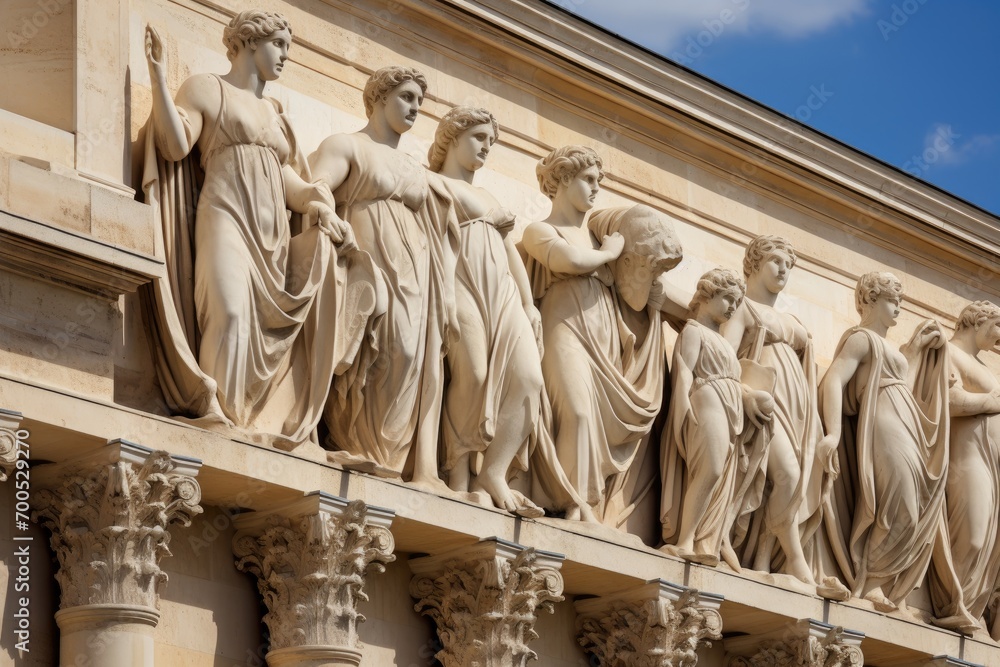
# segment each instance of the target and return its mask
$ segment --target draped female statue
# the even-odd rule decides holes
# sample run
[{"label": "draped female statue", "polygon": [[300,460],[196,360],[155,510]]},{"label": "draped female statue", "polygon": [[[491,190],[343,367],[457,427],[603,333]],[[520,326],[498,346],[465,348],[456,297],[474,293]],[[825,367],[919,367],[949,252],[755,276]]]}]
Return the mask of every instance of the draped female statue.
[{"label": "draped female statue", "polygon": [[670,411],[661,452],[664,490],[661,515],[666,552],[703,564],[717,565],[724,548],[728,550],[728,536],[735,515],[732,510],[741,455],[737,440],[744,429],[745,416],[758,428],[770,421],[774,402],[766,392],[742,385],[740,363],[733,348],[720,333],[720,327],[730,319],[744,298],[745,286],[735,273],[718,267],[701,276],[690,306],[691,317],[681,332],[674,349]]},{"label": "draped female statue", "polygon": [[[152,284],[144,298],[154,342],[155,366],[170,410],[204,425],[235,426],[278,445],[292,447],[313,437],[335,372],[346,370],[358,350],[369,316],[375,312],[379,279],[368,257],[357,252],[351,230],[335,213],[329,187],[312,181],[281,105],[263,95],[265,85],[281,75],[291,43],[291,27],[280,15],[250,10],[236,15],[222,35],[232,67],[226,75],[199,74],[186,79],[173,101],[167,88],[162,41],[153,27],[147,27],[145,46],[153,93],[153,113],[147,131],[143,186],[147,201],[157,209],[162,223],[156,238],[157,252],[167,264],[167,277]],[[286,209],[303,215],[302,231],[294,235]]]},{"label": "draped female statue", "polygon": [[374,72],[364,88],[364,103],[369,122],[359,132],[329,136],[309,159],[314,172],[335,194],[338,214],[351,225],[360,248],[372,258],[387,289],[387,313],[374,321],[352,368],[336,378],[325,413],[331,460],[351,468],[389,477],[407,475],[412,483],[447,494],[448,488],[438,477],[438,441],[444,374],[443,360],[454,324],[453,299],[450,293],[455,237],[428,204],[431,193],[425,168],[399,148],[400,139],[414,125],[428,85],[423,74],[412,68],[393,65]]},{"label": "draped female statue", "polygon": [[[951,418],[949,470],[946,491],[948,546],[934,553],[934,565],[929,574],[930,590],[937,624],[951,626],[970,634],[978,628],[1000,583],[1000,381],[978,356],[981,352],[995,350],[1000,346],[1000,307],[986,301],[977,301],[965,307],[959,316],[956,331],[948,346],[950,369],[949,405]],[[995,607],[991,613],[994,639],[999,636]]]},{"label": "draped female statue", "polygon": [[540,187],[553,203],[549,218],[529,225],[522,236],[533,293],[540,305],[545,353],[541,362],[546,389],[552,408],[555,445],[558,458],[577,492],[603,521],[618,524],[618,517],[604,516],[609,492],[629,472],[661,406],[666,368],[660,308],[677,310],[657,280],[681,260],[680,247],[666,218],[649,207],[639,206],[605,210],[589,218],[603,175],[601,158],[591,149],[574,145],[555,150],[540,161],[536,169]]},{"label": "draped female statue", "polygon": [[[491,193],[472,184],[475,172],[483,167],[498,134],[499,125],[491,113],[484,109],[457,106],[441,120],[428,156],[430,170],[441,177],[430,182],[442,196],[435,199],[460,230],[460,248],[456,259],[455,298],[461,337],[451,345],[447,359],[449,377],[442,416],[442,441],[449,486],[458,493],[471,492],[475,500],[526,516],[542,516],[543,510],[528,497],[538,497],[553,511],[589,512],[589,508],[575,492],[558,463],[547,426],[549,410],[543,393],[541,319],[533,300],[525,268],[510,233],[516,219]],[[511,487],[507,480],[526,471],[532,483],[522,484],[527,494]]]},{"label": "draped female statue", "polygon": [[[721,330],[736,350],[739,358],[758,363],[774,371],[775,380],[771,391],[775,404],[770,437],[754,485],[757,497],[752,502],[762,506],[754,515],[752,523],[737,524],[732,546],[743,551],[743,566],[770,573],[781,561],[783,571],[812,586],[821,581],[820,594],[844,601],[851,593],[830,573],[826,573],[821,544],[817,546],[824,502],[828,497],[832,478],[822,465],[815,465],[815,449],[823,435],[817,405],[817,376],[811,335],[796,317],[775,308],[778,298],[786,285],[797,258],[790,242],[780,236],[755,237],[746,248],[743,270],[747,283],[746,300]],[[811,558],[808,564],[802,546],[807,545]]]},{"label": "draped female statue", "polygon": [[840,568],[855,596],[870,600],[879,611],[892,611],[902,606],[907,595],[923,582],[943,520],[948,459],[948,391],[947,350],[940,325],[931,319],[919,324],[910,341],[897,351],[884,337],[897,320],[903,291],[899,280],[890,273],[870,272],[859,279],[854,297],[862,323],[846,331],[837,347],[835,358],[820,386],[820,410],[826,435],[817,447],[817,456],[833,470],[839,470],[831,514],[824,517]]}]

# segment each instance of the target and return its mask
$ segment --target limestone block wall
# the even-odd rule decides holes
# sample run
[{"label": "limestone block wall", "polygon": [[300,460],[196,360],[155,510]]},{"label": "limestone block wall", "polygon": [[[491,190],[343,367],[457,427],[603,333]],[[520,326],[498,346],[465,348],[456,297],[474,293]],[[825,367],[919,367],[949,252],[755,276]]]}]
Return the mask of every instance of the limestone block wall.
[{"label": "limestone block wall", "polygon": [[[563,600],[538,613],[530,646],[544,666],[596,665],[577,642],[577,602],[607,596],[659,579],[726,598],[718,603],[724,640],[697,644],[698,665],[722,667],[734,653],[725,643],[741,636],[759,637],[805,618],[863,632],[864,665],[927,667],[934,656],[948,655],[981,665],[1000,664],[1000,649],[986,637],[968,637],[877,613],[863,603],[834,604],[789,588],[788,582],[682,563],[628,537],[558,520],[527,520],[338,469],[315,452],[279,452],[192,427],[169,418],[152,369],[148,335],[134,290],[165,271],[153,248],[152,213],[137,199],[144,127],[152,103],[142,36],[147,23],[163,35],[171,90],[194,73],[226,71],[222,27],[246,2],[188,0],[54,0],[61,9],[23,50],[0,53],[0,69],[13,74],[0,81],[0,407],[19,411],[31,436],[34,463],[63,462],[119,438],[201,461],[202,513],[187,527],[172,527],[171,556],[159,564],[170,579],[160,590],[151,661],[158,665],[262,665],[269,646],[256,579],[235,569],[232,546],[238,519],[318,491],[392,510],[396,560],[364,579],[368,600],[358,602],[364,665],[429,665],[442,646],[433,622],[413,609],[410,560],[494,538],[562,554]],[[828,365],[841,332],[857,322],[853,292],[859,274],[884,267],[900,277],[906,291],[902,318],[888,338],[901,344],[919,320],[933,316],[949,328],[970,299],[1000,299],[998,222],[988,215],[534,0],[402,0],[391,2],[272,0],[253,4],[286,15],[295,33],[288,66],[266,92],[283,103],[307,155],[332,133],[354,131],[365,123],[361,92],[369,73],[386,64],[407,64],[424,70],[431,86],[415,128],[404,136],[402,149],[423,160],[439,119],[456,104],[488,107],[501,122],[501,137],[476,181],[519,215],[519,227],[547,215],[549,203],[535,185],[534,163],[553,148],[573,143],[594,147],[603,157],[606,173],[597,208],[644,202],[673,217],[686,254],[669,278],[689,291],[703,271],[717,265],[739,269],[747,240],[760,233],[790,238],[800,258],[779,307],[797,315],[812,330],[821,367]],[[45,532],[35,525],[32,570],[33,652],[18,657],[10,646],[16,579],[12,483],[0,481],[0,659],[27,665],[56,665],[58,589]],[[0,7],[0,24],[22,25],[49,4],[17,1]],[[916,591],[910,598],[917,611],[928,609],[926,591]],[[1000,355],[987,355],[991,369],[1000,373]],[[781,630],[788,642],[803,637],[799,630]],[[834,644],[853,647],[852,638],[839,635]]]}]

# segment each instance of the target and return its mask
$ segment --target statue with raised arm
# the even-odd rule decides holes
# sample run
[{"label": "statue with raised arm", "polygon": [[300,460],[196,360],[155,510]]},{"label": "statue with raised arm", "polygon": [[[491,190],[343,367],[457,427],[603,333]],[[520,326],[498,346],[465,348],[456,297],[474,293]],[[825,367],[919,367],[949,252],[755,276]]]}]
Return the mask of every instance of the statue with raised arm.
[{"label": "statue with raised arm", "polygon": [[[278,446],[292,447],[313,438],[335,373],[350,365],[361,343],[369,316],[375,313],[379,279],[367,257],[357,252],[351,230],[335,213],[329,187],[312,181],[280,103],[264,96],[265,85],[281,75],[292,40],[290,25],[282,16],[256,10],[239,13],[223,31],[231,67],[227,75],[197,74],[184,81],[174,101],[167,88],[162,40],[152,27],[146,28],[145,47],[153,93],[152,117],[147,127],[143,187],[147,202],[156,208],[162,223],[156,238],[157,254],[166,262],[167,276],[147,287],[144,296],[159,380],[170,411],[206,426],[235,427]],[[302,217],[297,235],[289,222],[288,209]]]},{"label": "statue with raised arm", "polygon": [[839,471],[830,510],[823,517],[841,570],[854,595],[871,601],[877,610],[887,612],[904,606],[905,597],[923,582],[943,520],[948,459],[948,389],[947,350],[940,325],[931,319],[920,323],[909,342],[897,350],[886,341],[887,331],[896,324],[903,292],[901,282],[889,272],[865,273],[858,281],[854,300],[862,322],[845,332],[820,388],[820,411],[826,435],[817,447],[817,456],[832,470]]},{"label": "statue with raised arm", "polygon": [[966,306],[959,316],[956,331],[948,346],[950,373],[949,404],[951,417],[949,473],[946,487],[948,540],[947,548],[935,550],[933,566],[929,574],[930,590],[937,624],[949,626],[948,619],[960,620],[958,629],[970,634],[980,627],[980,621],[989,610],[988,605],[1000,584],[1000,379],[988,368],[979,355],[1000,346],[1000,307],[987,301],[977,301]]},{"label": "statue with raised arm", "polygon": [[329,433],[330,460],[350,468],[386,477],[408,476],[410,482],[427,489],[447,494],[448,488],[438,477],[438,443],[444,376],[444,355],[451,337],[456,336],[451,281],[454,272],[451,241],[456,237],[428,204],[431,192],[425,167],[398,148],[402,135],[414,126],[427,88],[426,76],[411,67],[389,66],[372,73],[363,92],[368,123],[358,132],[329,136],[309,158],[315,175],[334,192],[338,214],[351,225],[360,248],[371,256],[387,288],[387,313],[374,322],[352,367],[335,380],[324,417]]},{"label": "statue with raised arm", "polygon": [[[781,570],[814,587],[820,581],[819,591],[824,597],[845,600],[851,595],[834,574],[825,571],[820,527],[824,502],[833,479],[822,465],[815,465],[815,449],[823,435],[817,404],[817,375],[811,335],[796,317],[775,307],[796,262],[796,254],[789,241],[779,236],[761,235],[747,245],[743,266],[747,287],[746,298],[730,320],[722,326],[722,332],[737,351],[740,359],[756,363],[773,370],[775,379],[771,391],[775,404],[770,437],[754,473],[759,478],[747,485],[756,495],[748,501],[758,509],[753,515],[743,514],[735,527],[732,546],[742,552],[742,566],[772,573],[780,563]],[[809,563],[804,553],[803,546],[808,545]]]},{"label": "statue with raised arm", "polygon": [[[547,394],[551,403],[556,454],[571,483],[599,520],[615,527],[639,498],[630,499],[611,515],[606,512],[610,492],[628,475],[660,409],[667,370],[661,329],[663,318],[660,308],[686,313],[686,305],[678,308],[658,279],[681,260],[681,249],[667,217],[646,206],[605,210],[588,217],[596,199],[603,174],[601,158],[591,149],[575,145],[555,150],[539,162],[536,171],[541,189],[552,200],[552,212],[546,220],[528,225],[521,241],[528,256],[527,269],[542,317],[544,351],[542,366]],[[649,485],[635,485],[640,495],[648,495]]]},{"label": "statue with raised arm", "polygon": [[720,332],[720,327],[730,320],[744,298],[745,288],[743,281],[729,269],[715,268],[701,277],[690,305],[691,316],[676,341],[673,359],[671,404],[661,452],[663,489],[661,516],[665,552],[691,561],[715,566],[723,555],[732,563],[728,537],[736,513],[731,511],[737,486],[737,473],[743,457],[737,442],[745,427],[745,417],[759,429],[772,419],[773,401],[767,392],[742,385],[740,362],[733,348]]},{"label": "statue with raised arm", "polygon": [[[441,177],[430,181],[444,196],[434,200],[445,205],[461,232],[454,288],[461,337],[451,345],[447,358],[449,377],[442,416],[443,469],[447,471],[449,486],[458,493],[471,493],[476,501],[530,517],[543,516],[544,510],[528,498],[537,487],[551,510],[558,511],[589,509],[575,493],[556,459],[546,424],[541,360],[542,344],[540,315],[534,304],[527,275],[510,233],[516,217],[501,205],[492,194],[472,183],[476,171],[482,168],[498,135],[499,125],[489,110],[457,106],[440,121],[428,158],[430,170]],[[527,494],[511,487],[508,480],[526,471],[534,484],[526,486]]]}]

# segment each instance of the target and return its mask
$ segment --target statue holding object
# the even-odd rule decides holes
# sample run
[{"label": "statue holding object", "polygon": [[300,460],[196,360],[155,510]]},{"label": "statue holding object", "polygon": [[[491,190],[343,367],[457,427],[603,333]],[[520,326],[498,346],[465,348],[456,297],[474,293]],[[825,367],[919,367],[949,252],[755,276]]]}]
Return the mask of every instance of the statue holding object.
[{"label": "statue holding object", "polygon": [[762,433],[772,417],[774,402],[768,393],[742,384],[740,362],[733,348],[720,332],[720,326],[729,321],[744,298],[744,282],[731,270],[716,268],[702,275],[690,305],[692,317],[680,333],[674,348],[670,410],[661,448],[663,491],[661,514],[665,552],[706,565],[717,565],[721,555],[738,571],[728,538],[735,514],[731,511],[736,491],[737,473],[743,456],[737,443],[747,419]]}]

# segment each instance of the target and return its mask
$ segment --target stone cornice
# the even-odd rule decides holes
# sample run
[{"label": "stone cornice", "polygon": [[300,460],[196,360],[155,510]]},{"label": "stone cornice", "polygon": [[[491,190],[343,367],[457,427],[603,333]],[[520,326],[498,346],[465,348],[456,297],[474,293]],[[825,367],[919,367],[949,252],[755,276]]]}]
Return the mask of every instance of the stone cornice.
[{"label": "stone cornice", "polygon": [[[539,0],[400,0],[398,4],[426,15],[475,40],[486,43],[536,67],[647,117],[652,141],[664,141],[679,131],[753,164],[763,172],[771,172],[854,212],[844,223],[857,235],[870,238],[883,245],[891,242],[893,231],[902,232],[995,276],[1000,249],[1000,221],[997,217],[641,48],[627,42]],[[937,268],[947,268],[948,262],[922,257]],[[704,157],[691,153],[685,159],[704,163]],[[789,204],[780,193],[766,193]],[[886,228],[875,234],[875,223]],[[980,280],[990,290],[991,280]]]}]

